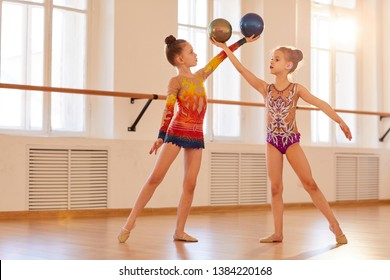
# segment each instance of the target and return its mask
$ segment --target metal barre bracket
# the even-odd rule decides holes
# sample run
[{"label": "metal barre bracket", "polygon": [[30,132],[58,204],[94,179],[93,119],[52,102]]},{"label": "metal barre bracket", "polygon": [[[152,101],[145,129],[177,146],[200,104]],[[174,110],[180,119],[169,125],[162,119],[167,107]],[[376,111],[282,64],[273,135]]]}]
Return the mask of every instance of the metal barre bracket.
[{"label": "metal barre bracket", "polygon": [[[384,134],[383,136],[379,138],[380,143],[381,142],[384,142],[384,140],[387,135],[390,131],[390,127]],[[382,119],[388,117],[386,116],[380,116],[380,121],[382,121]]]},{"label": "metal barre bracket", "polygon": [[[144,114],[149,106],[153,100],[154,99],[158,99],[158,95],[154,94],[153,95],[153,99],[148,99],[146,103],[142,109],[138,116],[134,122],[129,128],[128,126],[128,131],[134,132],[136,131],[136,127],[138,123],[141,119]],[[135,100],[140,99],[138,98],[131,98],[130,101],[131,104],[134,104]]]}]

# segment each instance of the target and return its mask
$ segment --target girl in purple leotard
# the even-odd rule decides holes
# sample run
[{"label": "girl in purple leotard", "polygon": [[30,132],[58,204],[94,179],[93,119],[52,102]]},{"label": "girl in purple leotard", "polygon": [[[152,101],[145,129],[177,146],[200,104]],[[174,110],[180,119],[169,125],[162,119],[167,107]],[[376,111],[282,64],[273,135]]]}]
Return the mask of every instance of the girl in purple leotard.
[{"label": "girl in purple leotard", "polygon": [[334,233],[337,244],[346,244],[348,241],[328,203],[312,176],[310,165],[299,143],[300,137],[297,127],[295,117],[298,99],[301,98],[308,103],[317,107],[337,123],[348,139],[353,139],[349,128],[338,114],[333,110],[329,104],[311,94],[306,88],[299,84],[290,82],[289,75],[295,71],[303,56],[302,51],[286,47],[280,47],[274,50],[270,65],[270,73],[275,76],[275,81],[272,85],[259,78],[243,66],[225,44],[212,40],[213,44],[223,49],[235,67],[248,83],[262,95],[265,101],[267,116],[267,166],[268,174],[271,184],[272,199],[271,201],[274,220],[274,233],[267,237],[260,239],[261,243],[283,242],[283,203],[282,194],[283,190],[282,175],[284,154],[316,206],[328,220],[330,230]]}]

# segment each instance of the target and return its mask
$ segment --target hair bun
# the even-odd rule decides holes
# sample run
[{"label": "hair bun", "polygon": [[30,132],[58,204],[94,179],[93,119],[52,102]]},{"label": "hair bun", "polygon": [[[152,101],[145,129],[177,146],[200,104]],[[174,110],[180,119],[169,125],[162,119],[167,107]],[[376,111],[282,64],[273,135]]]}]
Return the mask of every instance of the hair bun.
[{"label": "hair bun", "polygon": [[294,57],[298,62],[303,60],[303,54],[301,50],[297,49],[296,49],[293,51]]},{"label": "hair bun", "polygon": [[176,39],[173,35],[169,35],[169,36],[165,38],[165,42],[168,46],[169,45],[176,41]]}]

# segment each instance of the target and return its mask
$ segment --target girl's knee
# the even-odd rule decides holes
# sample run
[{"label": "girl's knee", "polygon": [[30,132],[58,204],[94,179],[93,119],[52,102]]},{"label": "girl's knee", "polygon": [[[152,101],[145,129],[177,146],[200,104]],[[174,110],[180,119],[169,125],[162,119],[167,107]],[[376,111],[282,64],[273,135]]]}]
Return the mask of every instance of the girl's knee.
[{"label": "girl's knee", "polygon": [[164,177],[162,176],[154,175],[154,174],[150,176],[148,180],[148,184],[156,187],[161,183]]},{"label": "girl's knee", "polygon": [[193,181],[189,182],[185,182],[183,187],[183,191],[189,193],[194,193],[196,185],[196,181]]},{"label": "girl's knee", "polygon": [[317,191],[319,189],[317,184],[316,183],[312,178],[311,180],[310,180],[303,182],[302,183],[306,191],[310,193],[313,192]]},{"label": "girl's knee", "polygon": [[271,192],[272,196],[277,196],[282,194],[283,189],[283,185],[278,183],[279,184],[271,183]]}]

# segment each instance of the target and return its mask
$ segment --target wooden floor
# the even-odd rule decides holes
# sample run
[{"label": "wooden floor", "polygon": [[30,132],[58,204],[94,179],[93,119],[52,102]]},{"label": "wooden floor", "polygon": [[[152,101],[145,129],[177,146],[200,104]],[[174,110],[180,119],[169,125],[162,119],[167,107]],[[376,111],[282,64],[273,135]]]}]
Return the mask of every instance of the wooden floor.
[{"label": "wooden floor", "polygon": [[284,243],[274,244],[259,244],[258,239],[272,233],[273,229],[272,215],[270,209],[242,209],[226,211],[214,211],[191,214],[187,224],[187,232],[199,239],[198,243],[173,242],[172,235],[175,225],[175,214],[151,215],[144,215],[138,218],[136,227],[127,243],[119,244],[116,238],[118,230],[125,220],[127,216],[83,218],[66,218],[0,219],[0,259],[5,260],[126,260],[286,260],[337,260],[341,259],[354,260],[390,260],[390,203],[371,203],[363,205],[334,205],[333,209],[341,224],[350,244],[336,247],[334,237],[330,232],[326,221],[317,209],[310,207],[288,207],[285,211]]}]

